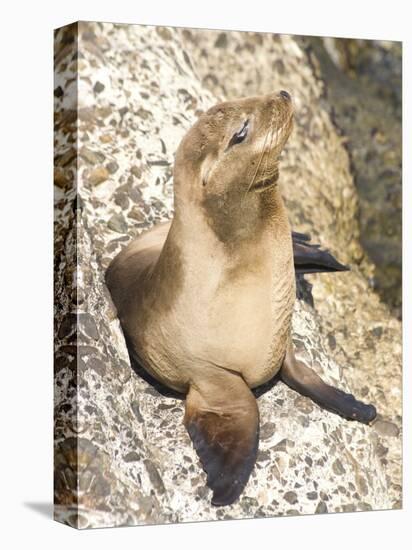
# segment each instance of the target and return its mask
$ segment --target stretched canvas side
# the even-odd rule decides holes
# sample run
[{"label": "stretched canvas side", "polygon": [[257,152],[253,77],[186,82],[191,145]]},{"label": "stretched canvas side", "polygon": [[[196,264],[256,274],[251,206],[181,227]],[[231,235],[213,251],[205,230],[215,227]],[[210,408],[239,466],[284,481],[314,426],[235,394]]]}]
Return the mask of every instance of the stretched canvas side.
[{"label": "stretched canvas side", "polygon": [[74,23],[56,30],[54,34],[54,258],[55,262],[54,275],[54,342],[55,346],[54,369],[54,516],[56,520],[78,528],[79,487],[78,483],[79,467],[78,432],[78,370],[79,366],[78,345],[78,302],[77,279],[78,243],[76,211],[78,196],[78,132],[78,24]]}]

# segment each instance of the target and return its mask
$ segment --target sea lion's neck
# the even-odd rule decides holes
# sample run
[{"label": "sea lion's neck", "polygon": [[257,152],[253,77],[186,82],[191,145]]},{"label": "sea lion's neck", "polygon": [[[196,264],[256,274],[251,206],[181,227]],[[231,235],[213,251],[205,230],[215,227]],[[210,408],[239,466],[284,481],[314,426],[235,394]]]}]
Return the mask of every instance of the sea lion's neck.
[{"label": "sea lion's neck", "polygon": [[288,226],[287,215],[278,186],[261,192],[245,192],[245,186],[239,186],[239,188],[222,193],[208,194],[200,201],[185,200],[181,195],[175,202],[175,225],[179,227],[179,232],[186,235],[194,242],[198,240],[202,241],[206,234],[209,242],[216,241],[216,245],[222,245],[228,250],[237,250],[244,245],[250,244],[255,245],[268,233],[276,232]]},{"label": "sea lion's neck", "polygon": [[261,193],[254,193],[251,201],[242,203],[240,211],[231,211],[230,201],[221,201],[216,197],[209,198],[201,205],[183,201],[179,197],[179,203],[176,209],[169,238],[178,243],[181,250],[185,272],[196,278],[203,278],[207,275],[214,277],[216,284],[221,284],[221,280],[226,278],[228,273],[236,273],[236,276],[249,272],[252,264],[256,270],[257,265],[267,265],[269,270],[276,262],[276,255],[289,250],[290,229],[284,204],[278,189],[271,189]]}]

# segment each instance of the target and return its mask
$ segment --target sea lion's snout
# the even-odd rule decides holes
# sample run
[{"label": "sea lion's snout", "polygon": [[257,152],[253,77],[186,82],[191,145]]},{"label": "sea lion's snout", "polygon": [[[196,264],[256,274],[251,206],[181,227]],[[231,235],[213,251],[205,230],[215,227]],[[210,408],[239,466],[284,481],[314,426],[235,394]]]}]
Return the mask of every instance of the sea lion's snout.
[{"label": "sea lion's snout", "polygon": [[279,93],[280,96],[286,100],[291,101],[291,96],[288,91],[282,90]]}]

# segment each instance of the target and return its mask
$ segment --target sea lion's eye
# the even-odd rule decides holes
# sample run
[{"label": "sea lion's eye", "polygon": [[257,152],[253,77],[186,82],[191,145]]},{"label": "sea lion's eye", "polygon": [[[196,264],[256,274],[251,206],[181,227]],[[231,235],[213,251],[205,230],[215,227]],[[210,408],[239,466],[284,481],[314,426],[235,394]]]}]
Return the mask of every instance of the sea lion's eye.
[{"label": "sea lion's eye", "polygon": [[241,129],[233,135],[228,145],[228,148],[232,147],[232,146],[242,142],[247,137],[249,126],[249,120],[246,120],[243,125]]}]

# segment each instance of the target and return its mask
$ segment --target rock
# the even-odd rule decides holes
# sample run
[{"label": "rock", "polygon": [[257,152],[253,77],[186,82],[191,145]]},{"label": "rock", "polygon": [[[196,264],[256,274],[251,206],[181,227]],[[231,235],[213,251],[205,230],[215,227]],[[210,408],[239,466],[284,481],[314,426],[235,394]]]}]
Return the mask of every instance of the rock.
[{"label": "rock", "polygon": [[54,172],[54,185],[62,189],[65,189],[71,186],[72,181],[65,170],[59,167],[55,167]]},{"label": "rock", "polygon": [[342,463],[339,459],[337,459],[333,462],[332,466],[334,473],[338,474],[336,475],[341,475],[345,474],[346,471]]},{"label": "rock", "polygon": [[103,135],[99,137],[100,142],[106,144],[104,143],[109,143],[113,141],[113,139],[112,135],[108,134],[103,134]]},{"label": "rock", "polygon": [[275,452],[287,452],[288,446],[288,441],[285,439],[283,439],[275,445],[272,449]]},{"label": "rock", "polygon": [[127,193],[125,192],[117,192],[115,198],[115,203],[120,206],[123,210],[127,210],[129,205],[129,197]]},{"label": "rock", "polygon": [[167,41],[172,40],[173,36],[172,32],[171,32],[170,28],[166,27],[158,26],[156,27],[156,31],[163,40]]},{"label": "rock", "polygon": [[216,48],[226,48],[228,44],[227,34],[225,33],[220,33],[217,38],[214,45],[215,45]]},{"label": "rock", "polygon": [[95,340],[97,340],[99,336],[98,330],[95,322],[93,318],[90,314],[86,313],[81,313],[78,317],[78,323],[81,330],[88,336]]},{"label": "rock", "polygon": [[375,337],[380,338],[383,332],[383,327],[379,326],[372,329],[372,332]]},{"label": "rock", "polygon": [[[63,29],[56,34],[64,42],[58,64],[58,82],[66,98],[74,59],[80,59],[79,111],[64,112],[64,99],[56,101],[56,167],[71,170],[76,163],[76,149],[71,145],[87,136],[87,151],[104,154],[104,161],[90,162],[92,157],[78,156],[79,188],[58,187],[55,228],[56,353],[55,370],[56,519],[82,527],[212,520],[228,516],[236,518],[338,512],[348,509],[389,509],[399,507],[402,497],[400,424],[401,414],[401,324],[379,300],[369,282],[374,269],[359,241],[358,198],[347,151],[327,109],[326,83],[315,73],[316,61],[295,36],[226,32],[223,46],[219,31],[200,31],[127,25],[121,26],[122,40],[117,39],[119,27],[111,24],[81,23],[70,27],[81,55],[69,48]],[[292,92],[297,111],[295,131],[282,157],[280,184],[294,229],[307,232],[352,267],[349,273],[313,275],[302,296],[313,298],[296,302],[293,324],[294,340],[299,342],[299,353],[327,382],[359,396],[367,388],[367,400],[375,404],[384,423],[370,427],[345,420],[301,398],[281,382],[265,388],[258,396],[262,434],[258,461],[240,499],[226,510],[212,507],[204,473],[183,424],[184,401],[142,378],[136,365],[131,365],[123,335],[104,282],[104,268],[127,242],[154,224],[173,217],[172,163],[179,141],[200,114],[221,99],[267,92],[282,88]],[[72,323],[66,315],[78,317],[81,328],[77,347]],[[100,70],[105,72],[105,86],[98,94],[93,88]],[[79,485],[89,489],[76,495],[76,473]],[[130,201],[116,200],[118,192],[126,194]],[[101,137],[113,132],[114,140],[105,142]],[[96,184],[88,178],[97,170]]]},{"label": "rock", "polygon": [[151,481],[155,489],[161,494],[165,494],[165,487],[162,479],[154,463],[150,459],[145,459],[144,464],[148,472]]},{"label": "rock", "polygon": [[398,437],[400,432],[398,426],[392,422],[378,419],[373,425],[373,428],[381,435],[385,437]]},{"label": "rock", "polygon": [[62,86],[58,86],[54,91],[54,95],[56,98],[60,98],[62,97],[64,93],[62,88],[60,87]]},{"label": "rock", "polygon": [[336,347],[336,340],[335,336],[331,333],[329,333],[328,336],[328,342],[331,349],[334,350]]},{"label": "rock", "polygon": [[[328,109],[333,115],[335,123],[348,138],[346,146],[350,155],[360,203],[360,216],[361,242],[374,264],[374,286],[381,296],[391,307],[395,315],[401,317],[402,261],[402,169],[402,151],[401,147],[402,131],[401,98],[402,50],[400,42],[389,42],[384,45],[376,41],[323,39],[319,38],[308,38],[302,40],[316,55],[319,65],[320,75],[327,81]],[[331,52],[334,56],[334,62],[330,56]]]},{"label": "rock", "polygon": [[117,162],[115,161],[110,161],[106,166],[107,171],[108,169],[109,174],[114,175],[112,174],[116,173],[119,168],[119,166]]},{"label": "rock", "polygon": [[[76,159],[77,152],[76,149],[71,147],[63,152],[63,151],[59,152],[55,157],[54,164],[55,162],[55,170],[56,168],[57,167],[65,167],[73,164],[73,163]],[[60,148],[63,149],[63,147]]]},{"label": "rock", "polygon": [[266,422],[260,429],[260,438],[264,440],[269,439],[273,436],[276,430],[276,426],[277,425],[272,422]]},{"label": "rock", "polygon": [[118,213],[112,215],[107,224],[109,228],[110,229],[119,233],[125,233],[127,230],[128,226],[122,214]]},{"label": "rock", "polygon": [[66,338],[75,331],[77,325],[76,320],[77,322],[77,316],[71,313],[67,313],[63,318],[60,324],[58,335],[59,339],[62,340]]},{"label": "rock", "polygon": [[320,500],[316,508],[315,513],[318,514],[328,513],[328,509],[326,503]]},{"label": "rock", "polygon": [[94,92],[98,93],[98,94],[102,92],[105,88],[105,87],[101,82],[97,81],[94,86],[93,88]]},{"label": "rock", "polygon": [[96,357],[92,357],[94,356],[88,358],[86,365],[87,368],[91,369],[95,372],[100,376],[104,376],[106,372],[106,367],[103,361],[102,361]]},{"label": "rock", "polygon": [[134,401],[131,404],[131,406],[132,410],[136,417],[139,422],[144,422],[144,420],[142,416],[141,415],[138,402]]},{"label": "rock", "polygon": [[90,172],[88,178],[88,182],[93,186],[101,184],[109,178],[109,174],[108,170],[104,167],[97,167]]},{"label": "rock", "polygon": [[129,211],[128,216],[128,217],[138,222],[142,222],[145,221],[145,216],[140,207],[136,206],[135,206]]},{"label": "rock", "polygon": [[298,501],[297,495],[296,493],[292,491],[289,491],[285,493],[283,497],[285,500],[291,504],[296,504]]},{"label": "rock", "polygon": [[138,166],[134,165],[130,168],[131,173],[137,178],[140,179],[142,174],[142,170]]},{"label": "rock", "polygon": [[85,146],[82,146],[79,151],[79,154],[81,158],[85,160],[89,163],[94,165],[95,164],[101,163],[105,159],[105,155],[102,153],[98,151],[94,151],[89,148]]},{"label": "rock", "polygon": [[135,452],[136,451],[132,451],[123,457],[125,458],[123,458],[125,462],[135,462],[140,460],[141,458],[142,457]]}]

